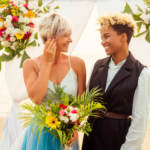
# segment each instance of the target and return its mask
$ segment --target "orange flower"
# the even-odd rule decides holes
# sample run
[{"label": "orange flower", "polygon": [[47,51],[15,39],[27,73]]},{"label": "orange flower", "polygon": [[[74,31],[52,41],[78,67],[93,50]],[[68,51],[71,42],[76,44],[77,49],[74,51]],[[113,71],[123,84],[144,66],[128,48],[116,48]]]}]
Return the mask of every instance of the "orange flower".
[{"label": "orange flower", "polygon": [[34,12],[30,10],[25,14],[24,15],[25,17],[30,18],[34,18],[35,16]]}]

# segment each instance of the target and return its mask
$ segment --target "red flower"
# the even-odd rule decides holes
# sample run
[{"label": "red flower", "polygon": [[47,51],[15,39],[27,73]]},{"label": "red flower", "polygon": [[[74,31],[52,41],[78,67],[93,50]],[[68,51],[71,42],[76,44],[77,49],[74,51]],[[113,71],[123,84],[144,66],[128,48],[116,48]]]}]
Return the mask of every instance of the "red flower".
[{"label": "red flower", "polygon": [[74,114],[78,113],[78,111],[74,109],[75,110],[73,110],[70,112]]},{"label": "red flower", "polygon": [[27,10],[28,8],[28,4],[26,4],[28,3],[24,4],[24,6]]},{"label": "red flower", "polygon": [[29,38],[32,34],[31,32],[27,32],[24,36],[23,39],[25,40]]},{"label": "red flower", "polygon": [[17,16],[12,16],[12,22],[18,22],[18,20],[19,20]]},{"label": "red flower", "polygon": [[0,29],[0,37],[3,36],[3,33]]},{"label": "red flower", "polygon": [[7,35],[9,36],[5,39],[8,41],[10,41],[10,35]]},{"label": "red flower", "polygon": [[34,28],[34,23],[29,23],[29,26],[32,28]]},{"label": "red flower", "polygon": [[63,104],[61,104],[60,103],[59,108],[66,109],[68,107]]},{"label": "red flower", "polygon": [[2,31],[6,31],[6,27],[5,27],[0,30]]},{"label": "red flower", "polygon": [[11,1],[8,3],[12,4],[15,2]]}]

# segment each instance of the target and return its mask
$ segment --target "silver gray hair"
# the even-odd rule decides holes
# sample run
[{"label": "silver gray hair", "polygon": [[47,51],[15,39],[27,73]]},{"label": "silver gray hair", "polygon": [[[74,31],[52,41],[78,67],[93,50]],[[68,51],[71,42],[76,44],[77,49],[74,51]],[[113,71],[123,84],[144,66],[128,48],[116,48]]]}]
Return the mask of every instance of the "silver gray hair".
[{"label": "silver gray hair", "polygon": [[48,16],[44,17],[41,21],[40,25],[39,26],[39,32],[43,42],[44,43],[46,42],[48,38],[55,38],[60,36],[66,33],[71,30],[71,26],[65,17],[57,13],[53,13]]}]

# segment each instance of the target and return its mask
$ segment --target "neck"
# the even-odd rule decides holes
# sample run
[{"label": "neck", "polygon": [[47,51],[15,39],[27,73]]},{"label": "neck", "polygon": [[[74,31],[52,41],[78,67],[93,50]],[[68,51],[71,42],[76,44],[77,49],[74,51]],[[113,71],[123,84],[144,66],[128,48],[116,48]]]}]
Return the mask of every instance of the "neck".
[{"label": "neck", "polygon": [[128,49],[124,49],[126,50],[121,50],[121,51],[117,53],[112,55],[112,58],[115,64],[116,65],[120,63],[122,61],[128,57],[129,53]]},{"label": "neck", "polygon": [[55,58],[54,63],[54,64],[58,64],[56,63],[60,60],[61,56],[61,53],[60,52],[56,50]]}]

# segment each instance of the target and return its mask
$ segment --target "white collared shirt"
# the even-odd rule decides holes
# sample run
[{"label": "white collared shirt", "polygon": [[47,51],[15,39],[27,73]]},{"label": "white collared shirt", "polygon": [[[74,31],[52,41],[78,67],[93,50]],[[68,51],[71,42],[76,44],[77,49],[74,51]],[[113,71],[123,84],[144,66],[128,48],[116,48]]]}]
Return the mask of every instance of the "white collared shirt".
[{"label": "white collared shirt", "polygon": [[[138,80],[138,84],[136,89],[135,92],[133,100],[132,117],[131,125],[130,126],[128,132],[126,136],[126,140],[124,144],[122,146],[120,150],[140,150],[142,145],[147,127],[148,120],[149,116],[150,95],[150,71],[146,68],[144,68],[141,73]],[[124,60],[117,65],[115,65],[115,64],[111,58],[110,64],[109,62],[109,67],[105,92],[116,74],[120,69],[122,67],[126,60]]]}]

